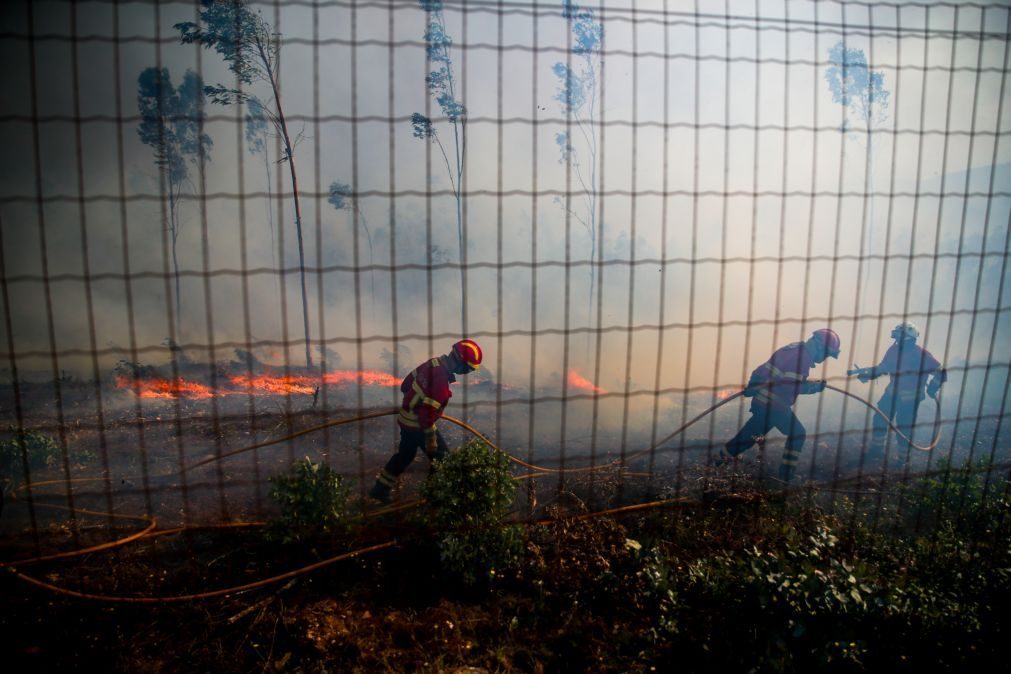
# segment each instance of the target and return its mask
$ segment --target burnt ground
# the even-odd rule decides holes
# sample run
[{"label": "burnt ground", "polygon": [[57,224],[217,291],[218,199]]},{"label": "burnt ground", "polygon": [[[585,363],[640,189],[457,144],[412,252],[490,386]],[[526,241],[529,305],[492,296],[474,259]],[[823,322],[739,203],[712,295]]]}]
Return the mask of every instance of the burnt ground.
[{"label": "burnt ground", "polygon": [[[353,414],[355,400],[334,396],[326,413],[306,399],[224,400],[216,409],[204,401],[138,402],[103,388],[103,419],[97,419],[94,385],[65,382],[61,427],[50,384],[21,392],[22,423],[60,438],[68,451],[53,465],[33,468],[32,483],[65,477],[100,479],[76,484],[72,492],[76,516],[48,506],[69,506],[66,485],[43,485],[29,497],[12,475],[0,527],[2,559],[11,560],[92,545],[128,535],[143,523],[110,518],[108,514],[154,516],[160,529],[185,525],[188,530],[74,558],[31,565],[22,570],[43,581],[84,592],[122,596],[168,597],[239,585],[293,570],[343,552],[391,540],[398,545],[243,594],[179,604],[132,605],[78,599],[39,589],[4,573],[1,628],[16,671],[92,670],[135,671],[669,671],[674,662],[689,670],[745,666],[726,652],[735,640],[710,632],[720,608],[702,600],[687,613],[700,627],[665,631],[657,615],[657,589],[647,587],[643,561],[626,541],[661,541],[681,559],[745,549],[769,538],[764,517],[789,527],[784,502],[775,492],[743,475],[724,484],[713,502],[697,463],[705,448],[688,442],[689,453],[657,457],[653,481],[611,470],[560,482],[546,477],[520,489],[515,519],[529,520],[548,515],[563,521],[526,527],[520,565],[476,588],[445,576],[427,533],[408,510],[366,520],[348,536],[305,545],[282,545],[265,535],[264,527],[213,528],[226,523],[262,523],[274,514],[266,479],[302,456],[324,461],[350,478],[360,496],[397,439],[391,417],[310,434],[275,446],[242,454],[180,476],[179,467]],[[639,515],[576,521],[564,517],[676,494],[690,498],[658,530],[655,516]],[[409,501],[427,472],[421,458],[405,476],[399,499]],[[477,428],[492,428],[494,411],[485,407],[468,418]],[[759,471],[775,469],[779,450],[771,442]],[[992,644],[983,638],[971,646],[984,658]],[[465,432],[447,429],[451,446],[465,441]],[[16,421],[9,396],[1,407],[5,418]],[[693,536],[668,535],[672,522]],[[721,436],[733,431],[733,419],[715,430]],[[618,453],[602,452],[593,459],[601,463]],[[362,499],[357,506],[365,513],[376,506]]]}]

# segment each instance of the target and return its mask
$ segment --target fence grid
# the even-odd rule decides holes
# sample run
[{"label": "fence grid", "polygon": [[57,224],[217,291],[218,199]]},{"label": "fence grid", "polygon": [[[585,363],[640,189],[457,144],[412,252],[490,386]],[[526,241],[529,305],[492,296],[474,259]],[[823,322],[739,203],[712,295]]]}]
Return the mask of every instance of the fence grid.
[{"label": "fence grid", "polygon": [[[795,483],[835,503],[848,487],[880,489],[936,472],[983,471],[988,488],[1008,476],[1007,403],[1011,357],[1006,271],[1011,241],[1011,159],[1005,108],[1011,9],[985,3],[849,2],[715,5],[667,0],[663,4],[540,2],[99,2],[10,3],[0,31],[8,94],[0,104],[0,133],[13,158],[0,178],[0,284],[4,316],[0,379],[7,514],[0,528],[7,539],[45,549],[50,500],[65,506],[74,548],[83,548],[82,513],[101,509],[111,532],[124,509],[192,524],[269,515],[269,478],[306,454],[349,476],[363,498],[397,438],[390,418],[325,429],[233,458],[230,453],[313,426],[400,405],[402,377],[464,336],[484,347],[484,368],[457,383],[449,410],[519,459],[564,469],[624,463],[647,476],[620,480],[621,499],[645,489],[689,493],[751,413],[738,401],[664,443],[659,439],[737,392],[777,349],[829,327],[842,339],[839,359],[815,363],[811,377],[896,413],[891,388],[847,376],[848,363],[882,363],[893,325],[911,322],[948,375],[939,403],[916,403],[908,431],[921,444],[937,431],[936,448],[908,454],[892,434],[881,466],[869,460],[877,413],[831,390],[799,399],[795,416],[808,428]],[[769,429],[738,466],[765,477],[795,450]],[[605,489],[562,472],[528,490]],[[217,457],[207,470],[190,476],[189,465]],[[443,423],[452,445],[467,436]]]}]

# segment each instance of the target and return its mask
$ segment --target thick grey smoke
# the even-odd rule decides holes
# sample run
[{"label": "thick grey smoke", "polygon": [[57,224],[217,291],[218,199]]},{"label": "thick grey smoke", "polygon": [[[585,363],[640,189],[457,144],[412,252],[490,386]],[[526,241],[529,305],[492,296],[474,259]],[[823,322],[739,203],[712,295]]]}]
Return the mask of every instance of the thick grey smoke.
[{"label": "thick grey smoke", "polygon": [[[400,344],[416,359],[444,351],[455,334],[480,335],[498,382],[523,389],[560,391],[570,368],[611,393],[661,391],[664,418],[681,419],[682,388],[737,388],[774,349],[829,324],[843,337],[843,354],[816,375],[840,381],[853,362],[870,365],[886,350],[891,326],[906,318],[920,324],[925,346],[952,368],[945,414],[999,414],[1008,383],[1008,233],[1011,175],[1006,84],[1007,8],[932,9],[912,7],[851,17],[835,3],[790,3],[788,16],[693,17],[689,5],[631,16],[620,3],[603,15],[603,49],[594,114],[597,270],[591,293],[591,240],[578,216],[587,198],[575,169],[563,160],[557,134],[571,131],[560,98],[556,63],[574,64],[568,25],[559,7],[503,13],[445,5],[446,30],[468,120],[464,203],[468,298],[465,327],[461,323],[457,237],[452,187],[437,147],[412,136],[411,114],[424,113],[452,133],[425,88],[425,13],[415,7],[276,5],[253,5],[283,38],[280,81],[294,133],[305,228],[310,334],[347,367],[393,367],[389,354]],[[0,134],[9,159],[0,166],[0,210],[11,332],[2,340],[23,377],[50,378],[54,367],[92,377],[95,349],[103,377],[122,358],[164,364],[169,337],[198,357],[233,358],[233,346],[258,345],[258,357],[300,364],[302,320],[289,177],[273,138],[260,155],[248,152],[241,108],[206,105],[204,131],[214,140],[210,159],[194,166],[180,210],[181,315],[169,322],[173,301],[164,194],[151,151],[137,137],[137,77],[146,67],[165,66],[177,80],[190,68],[210,84],[235,82],[217,53],[179,44],[176,22],[197,20],[193,3],[124,4],[82,4],[39,2],[26,6],[5,6]],[[825,74],[845,20],[847,48],[861,50],[890,93],[889,105],[871,131],[842,131],[845,108],[833,100]],[[602,400],[601,424],[628,424],[622,396]],[[355,208],[335,209],[327,197],[334,181],[351,186]],[[633,397],[631,415],[652,417],[653,395]],[[830,399],[819,410],[828,419],[841,415],[840,400]],[[89,271],[94,340],[90,338],[85,262]],[[863,424],[862,410],[837,422]]]}]

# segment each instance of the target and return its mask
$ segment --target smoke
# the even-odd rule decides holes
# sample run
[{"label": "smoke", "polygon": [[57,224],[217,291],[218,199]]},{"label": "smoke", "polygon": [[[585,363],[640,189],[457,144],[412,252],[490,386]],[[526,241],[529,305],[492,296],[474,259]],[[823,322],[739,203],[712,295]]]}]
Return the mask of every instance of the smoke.
[{"label": "smoke", "polygon": [[[1008,302],[1009,149],[1002,143],[1003,41],[940,37],[925,42],[915,31],[848,38],[866,52],[892,94],[891,116],[874,132],[872,198],[865,197],[867,140],[840,133],[842,113],[823,80],[827,51],[839,35],[723,27],[723,19],[695,28],[676,6],[668,22],[607,20],[599,110],[598,259],[591,260],[587,230],[563,208],[585,194],[559,156],[555,135],[566,128],[551,64],[565,59],[566,25],[557,13],[506,15],[503,40],[517,49],[497,50],[499,24],[493,13],[446,11],[455,62],[468,112],[465,220],[468,303],[461,318],[455,205],[438,150],[411,135],[409,116],[434,109],[424,86],[423,12],[358,8],[352,48],[348,8],[255,5],[283,36],[281,81],[292,124],[303,204],[310,332],[316,357],[325,349],[328,368],[377,369],[399,376],[465,334],[481,341],[498,383],[529,395],[592,396],[566,406],[564,428],[556,402],[536,413],[535,434],[543,439],[594,435],[616,445],[632,426],[643,441],[723,391],[737,387],[777,348],[829,325],[843,337],[843,355],[813,374],[840,383],[850,364],[873,365],[888,347],[890,326],[905,319],[920,323],[924,345],[954,370],[945,397],[945,414],[1002,414],[1011,342],[1003,338]],[[119,360],[165,366],[173,339],[197,360],[224,361],[240,348],[274,363],[302,364],[302,316],[289,177],[272,140],[267,143],[272,175],[268,185],[262,157],[246,149],[241,109],[205,105],[213,155],[195,168],[181,207],[182,314],[174,316],[169,242],[157,166],[135,133],[136,95],[137,74],[158,62],[178,76],[192,67],[209,83],[235,80],[215,53],[177,44],[173,23],[194,19],[192,5],[125,5],[116,28],[109,6],[76,7],[77,35],[138,36],[125,42],[1,39],[7,94],[0,105],[0,137],[12,160],[0,167],[3,256],[10,319],[8,377],[49,379],[65,371],[85,378],[109,376]],[[865,424],[865,412],[830,397],[797,409],[837,429]],[[34,9],[34,34],[70,35],[71,6],[60,3]],[[1005,14],[966,7],[958,24],[1001,32]],[[358,212],[327,203],[329,184],[349,184]],[[26,9],[5,8],[5,26],[27,35]],[[954,16],[941,10],[931,14],[929,29],[949,31]],[[717,430],[731,430],[745,412],[724,409]],[[903,28],[922,26],[922,11],[903,11]],[[791,6],[791,19],[809,21],[814,5]],[[599,390],[573,386],[573,373]]]}]

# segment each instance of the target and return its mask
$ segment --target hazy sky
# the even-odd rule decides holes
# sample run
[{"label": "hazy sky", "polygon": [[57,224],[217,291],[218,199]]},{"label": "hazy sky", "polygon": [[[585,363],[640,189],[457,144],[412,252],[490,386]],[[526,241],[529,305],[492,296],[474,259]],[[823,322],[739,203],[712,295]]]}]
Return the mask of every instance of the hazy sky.
[{"label": "hazy sky", "polygon": [[[904,316],[920,324],[928,348],[950,365],[1010,361],[1007,263],[1011,178],[1007,76],[1009,10],[1002,6],[938,7],[764,1],[720,3],[610,3],[592,8],[605,33],[591,136],[595,138],[600,305],[589,306],[591,245],[587,230],[563,206],[586,218],[587,196],[561,158],[555,135],[567,129],[554,64],[578,63],[558,3],[444,3],[460,98],[468,109],[465,202],[468,279],[467,334],[483,341],[492,370],[508,384],[529,386],[531,346],[537,353],[535,387],[558,387],[566,362],[610,390],[739,385],[775,348],[828,324],[843,336],[843,353],[823,374],[840,377],[851,363],[872,364],[886,349],[890,328]],[[177,84],[191,68],[209,84],[235,82],[217,53],[179,44],[175,23],[196,18],[194,3],[36,2],[0,8],[4,96],[0,97],[0,140],[8,155],[0,170],[0,212],[11,331],[2,325],[5,368],[13,345],[20,370],[51,372],[55,364],[90,375],[95,362],[103,373],[136,348],[141,362],[165,362],[168,336],[195,348],[215,343],[218,358],[232,358],[231,346],[302,338],[290,179],[271,142],[269,161],[246,151],[238,109],[207,104],[204,129],[214,142],[204,166],[193,166],[182,209],[179,257],[184,274],[181,320],[169,325],[168,258],[157,167],[137,135],[137,77],[147,66],[162,65]],[[355,367],[361,337],[363,367],[381,366],[380,353],[400,339],[417,359],[445,349],[461,328],[457,260],[455,205],[439,150],[411,136],[410,114],[427,112],[447,145],[453,131],[425,90],[424,13],[410,2],[251,3],[282,37],[282,99],[299,142],[295,152],[304,213],[311,333]],[[833,100],[825,75],[830,49],[839,42],[863,52],[891,98],[870,132],[841,133],[844,109]],[[360,211],[357,252],[353,240],[354,215],[328,205],[325,192],[333,180],[352,185]],[[602,329],[599,362],[586,328]],[[582,171],[593,165],[586,146],[576,146]],[[296,342],[289,356],[298,365],[303,347]],[[286,270],[283,302],[276,269]]]}]

